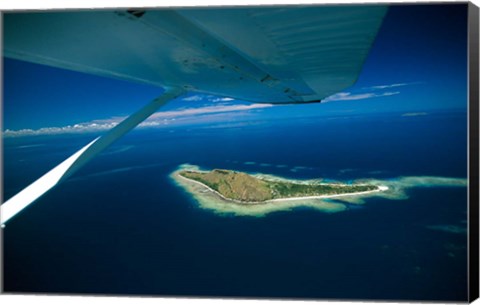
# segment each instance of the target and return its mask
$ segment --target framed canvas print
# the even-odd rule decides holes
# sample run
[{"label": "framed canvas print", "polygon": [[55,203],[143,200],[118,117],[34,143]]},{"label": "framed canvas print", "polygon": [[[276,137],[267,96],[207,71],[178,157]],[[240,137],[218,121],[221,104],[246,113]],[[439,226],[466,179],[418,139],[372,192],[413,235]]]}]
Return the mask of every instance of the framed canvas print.
[{"label": "framed canvas print", "polygon": [[288,5],[35,10],[6,10],[2,12],[2,208],[2,288],[4,294],[106,295],[241,298],[447,302],[470,302],[478,298],[478,35],[478,7],[468,2],[426,4],[404,3]]}]

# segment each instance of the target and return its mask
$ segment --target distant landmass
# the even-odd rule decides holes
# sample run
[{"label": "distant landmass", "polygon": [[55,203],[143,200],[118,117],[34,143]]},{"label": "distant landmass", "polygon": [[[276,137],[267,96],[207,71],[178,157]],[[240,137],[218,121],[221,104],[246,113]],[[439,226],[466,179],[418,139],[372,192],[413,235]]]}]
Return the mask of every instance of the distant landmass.
[{"label": "distant landmass", "polygon": [[200,183],[216,192],[224,198],[240,203],[250,204],[253,203],[260,203],[276,199],[280,200],[312,198],[315,197],[321,198],[332,197],[337,195],[354,194],[359,194],[373,192],[378,192],[389,188],[366,184],[317,183],[297,183],[286,181],[270,180],[263,178],[259,178],[242,172],[222,169],[215,169],[207,172],[202,171],[184,170],[177,173],[182,177]]},{"label": "distant landmass", "polygon": [[299,207],[310,208],[328,213],[334,213],[348,210],[350,205],[362,205],[369,197],[379,197],[391,200],[404,200],[409,198],[407,189],[417,187],[467,187],[467,179],[446,177],[420,176],[401,177],[382,180],[370,178],[358,179],[350,183],[340,182],[333,182],[328,179],[320,179],[306,180],[292,179],[260,173],[248,173],[226,169],[205,170],[196,165],[183,164],[170,175],[174,182],[186,191],[199,203],[199,207],[210,210],[220,215],[252,216],[261,217],[273,212],[284,211],[290,211]]}]

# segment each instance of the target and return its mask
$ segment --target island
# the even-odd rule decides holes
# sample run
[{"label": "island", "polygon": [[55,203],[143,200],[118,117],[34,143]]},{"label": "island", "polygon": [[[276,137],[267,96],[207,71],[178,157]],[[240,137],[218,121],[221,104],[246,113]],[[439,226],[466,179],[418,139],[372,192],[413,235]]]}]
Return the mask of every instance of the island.
[{"label": "island", "polygon": [[271,180],[255,177],[246,173],[231,170],[219,169],[215,169],[210,171],[204,171],[184,170],[177,173],[182,177],[200,183],[216,192],[225,199],[244,204],[259,204],[267,201],[278,200],[299,200],[309,198],[319,198],[334,197],[339,195],[360,194],[380,191],[384,189],[380,186],[365,184],[317,183],[302,183],[276,180]]},{"label": "island", "polygon": [[287,178],[263,173],[250,173],[229,169],[205,169],[195,165],[187,164],[181,164],[170,176],[174,183],[180,187],[197,203],[199,208],[211,211],[220,216],[244,216],[263,217],[274,212],[286,212],[301,209],[312,209],[326,213],[337,213],[360,207],[370,198],[375,197],[390,200],[404,200],[409,198],[408,189],[421,187],[425,188],[438,187],[467,187],[467,179],[463,178],[427,176],[404,176],[386,179],[362,178],[345,182],[322,178],[308,180]]}]

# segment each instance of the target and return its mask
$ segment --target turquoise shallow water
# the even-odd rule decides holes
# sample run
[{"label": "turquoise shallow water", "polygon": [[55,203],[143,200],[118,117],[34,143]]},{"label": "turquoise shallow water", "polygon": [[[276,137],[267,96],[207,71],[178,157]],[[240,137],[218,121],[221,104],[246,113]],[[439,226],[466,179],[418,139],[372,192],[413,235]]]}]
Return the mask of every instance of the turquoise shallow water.
[{"label": "turquoise shallow water", "polygon": [[[200,208],[190,195],[174,184],[167,176],[181,164],[188,163],[210,168],[225,168],[302,179],[322,177],[346,181],[367,177],[383,179],[405,176],[429,176],[466,177],[466,113],[431,113],[425,116],[407,117],[394,113],[358,118],[316,119],[256,122],[233,128],[223,128],[191,126],[134,131],[90,163],[67,182],[52,191],[8,224],[4,232],[4,282],[6,292],[90,293],[111,294],[184,295],[256,297],[366,299],[465,300],[467,295],[466,233],[466,188],[425,188],[408,190],[409,200],[393,201],[373,197],[360,207],[352,206],[345,212],[329,214],[306,208],[274,213],[262,218],[221,216]],[[61,137],[5,139],[4,195],[6,199],[87,142],[94,135]]]}]

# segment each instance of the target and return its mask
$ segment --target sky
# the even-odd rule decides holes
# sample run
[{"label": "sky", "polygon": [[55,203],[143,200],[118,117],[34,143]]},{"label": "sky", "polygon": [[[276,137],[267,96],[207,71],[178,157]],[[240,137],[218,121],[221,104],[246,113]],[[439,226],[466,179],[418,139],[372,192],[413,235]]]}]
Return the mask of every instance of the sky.
[{"label": "sky", "polygon": [[[273,106],[266,104],[253,104],[228,98],[191,93],[170,103],[147,120],[142,126],[157,126],[199,123],[228,122],[241,120],[277,119],[318,116],[335,116],[349,114],[357,115],[388,112],[421,113],[442,110],[467,110],[467,5],[393,5],[389,10],[357,82],[354,86],[327,98],[320,104]],[[100,77],[4,58],[3,67],[3,137],[86,132],[106,130],[162,93],[164,89],[147,85]]]}]

